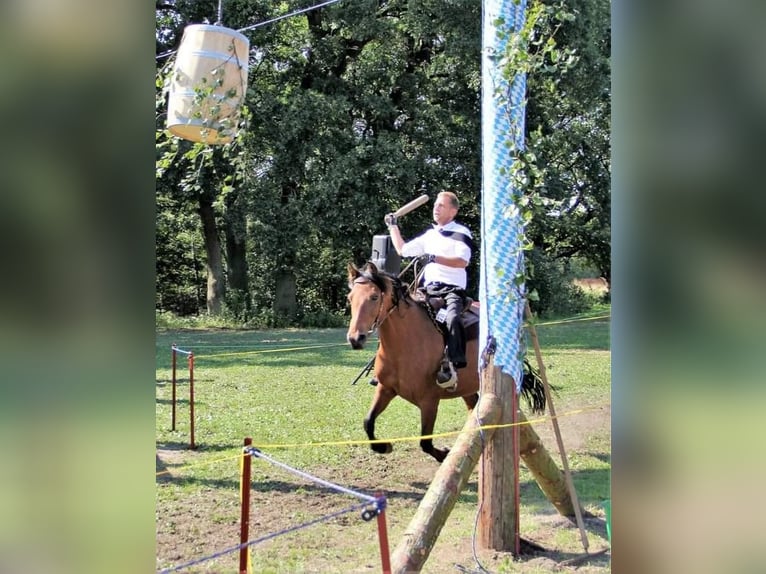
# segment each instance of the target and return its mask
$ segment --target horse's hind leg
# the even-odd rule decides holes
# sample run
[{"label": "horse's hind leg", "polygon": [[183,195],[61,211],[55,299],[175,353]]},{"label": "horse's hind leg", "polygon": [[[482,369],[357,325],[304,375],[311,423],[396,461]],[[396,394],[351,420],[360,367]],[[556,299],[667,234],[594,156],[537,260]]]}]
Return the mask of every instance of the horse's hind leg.
[{"label": "horse's hind leg", "polygon": [[[379,383],[375,388],[375,394],[369,411],[364,420],[364,428],[369,440],[375,441],[374,429],[376,418],[383,412],[394,397],[396,397],[396,392],[389,388]],[[392,444],[387,442],[382,443],[373,443],[370,445],[373,451],[382,454],[386,454],[392,452]]]},{"label": "horse's hind leg", "polygon": [[[438,410],[439,399],[429,403],[420,405],[421,417],[421,436],[427,436],[432,435]],[[433,446],[433,442],[431,438],[422,438],[420,442],[421,449],[441,463],[450,451],[446,448],[442,449],[438,449]]]}]

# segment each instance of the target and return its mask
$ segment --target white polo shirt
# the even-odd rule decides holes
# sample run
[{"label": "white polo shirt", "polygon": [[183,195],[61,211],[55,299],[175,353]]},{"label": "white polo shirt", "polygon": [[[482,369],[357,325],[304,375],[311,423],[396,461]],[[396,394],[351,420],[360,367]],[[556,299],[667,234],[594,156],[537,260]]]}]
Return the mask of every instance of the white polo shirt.
[{"label": "white polo shirt", "polygon": [[[472,238],[471,232],[465,226],[453,221],[441,227],[433,223],[433,227],[422,234],[405,243],[400,254],[404,257],[416,257],[427,253],[445,257],[458,257],[469,263],[471,255],[471,248],[463,241],[442,235],[439,231],[458,232]],[[425,285],[437,282],[453,285],[465,289],[467,285],[467,276],[465,268],[450,267],[436,263],[431,263],[425,266],[424,277]]]}]

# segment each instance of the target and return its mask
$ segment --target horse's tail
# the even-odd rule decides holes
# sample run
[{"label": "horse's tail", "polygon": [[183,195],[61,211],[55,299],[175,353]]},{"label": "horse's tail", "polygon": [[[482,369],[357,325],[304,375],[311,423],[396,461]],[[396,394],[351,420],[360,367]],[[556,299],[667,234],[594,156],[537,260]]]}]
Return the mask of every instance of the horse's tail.
[{"label": "horse's tail", "polygon": [[[544,414],[546,407],[546,396],[543,382],[539,374],[539,371],[530,364],[526,358],[523,362],[523,376],[521,390],[522,397],[526,400],[529,407],[533,413]],[[558,389],[551,387],[552,391]]]}]

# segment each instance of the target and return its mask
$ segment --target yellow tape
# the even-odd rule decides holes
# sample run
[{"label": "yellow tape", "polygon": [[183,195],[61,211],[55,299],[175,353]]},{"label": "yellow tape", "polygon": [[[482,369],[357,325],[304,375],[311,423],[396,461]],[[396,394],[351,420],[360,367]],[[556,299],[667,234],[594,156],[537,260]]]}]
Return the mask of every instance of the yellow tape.
[{"label": "yellow tape", "polygon": [[[342,446],[365,445],[400,442],[413,442],[428,439],[441,438],[458,435],[464,431],[463,430],[427,435],[422,435],[371,440],[327,441],[323,442],[268,444],[264,443],[256,443],[251,446],[259,448],[286,448],[332,446]],[[238,458],[240,466],[240,477],[242,470],[242,452],[234,455],[178,467],[173,471],[183,471],[195,467]],[[471,431],[478,431],[488,429],[497,429],[542,422],[553,419],[547,416],[516,423],[511,423],[499,425],[487,425],[475,428]],[[610,402],[605,404],[587,407],[558,414],[556,419],[611,406]],[[155,473],[156,475],[169,474],[171,470],[166,470]],[[240,488],[240,497],[242,496]]]},{"label": "yellow tape", "polygon": [[[298,443],[278,443],[274,444],[256,443],[253,446],[264,449],[304,447],[335,446],[364,445],[401,442],[412,442],[427,439],[442,438],[461,434],[464,431],[462,430],[436,434],[371,440],[332,441],[320,442]],[[497,425],[489,425],[473,428],[471,432],[489,429],[498,429],[524,425],[552,420],[553,417],[543,417],[522,422]],[[610,402],[606,404],[579,409],[556,415],[556,419],[592,410],[600,409],[606,406],[610,406]]]},{"label": "yellow tape", "polygon": [[605,319],[609,319],[612,315],[604,315],[602,316],[590,317],[570,319],[565,319],[557,321],[544,322],[540,323],[534,323],[535,326],[545,326],[557,324],[577,322],[584,321],[588,321]]},{"label": "yellow tape", "polygon": [[329,344],[287,348],[269,349],[255,350],[238,352],[203,355],[195,355],[195,359],[204,358],[215,358],[219,357],[269,353],[294,351],[315,349],[320,348],[328,348],[348,345],[348,343]]}]

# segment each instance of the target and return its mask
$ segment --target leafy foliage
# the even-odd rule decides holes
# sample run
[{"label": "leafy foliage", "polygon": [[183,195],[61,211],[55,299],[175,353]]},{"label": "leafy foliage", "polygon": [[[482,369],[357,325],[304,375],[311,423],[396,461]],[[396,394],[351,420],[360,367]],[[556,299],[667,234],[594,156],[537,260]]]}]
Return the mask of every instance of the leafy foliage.
[{"label": "leafy foliage", "polygon": [[592,307],[596,301],[578,288],[572,282],[573,274],[564,261],[551,258],[548,254],[539,249],[535,249],[527,254],[527,263],[531,271],[534,283],[535,297],[530,300],[530,307],[533,313],[541,317],[564,317],[584,312]]},{"label": "leafy foliage", "polygon": [[[217,313],[215,303],[242,323],[298,324],[312,317],[338,316],[346,306],[345,266],[350,260],[359,263],[370,257],[372,235],[385,233],[382,216],[421,194],[453,189],[461,198],[460,218],[480,239],[480,46],[481,2],[449,3],[435,0],[360,2],[336,4],[246,32],[251,45],[247,96],[239,136],[231,144],[212,146],[178,140],[164,131],[164,110],[173,55],[159,58],[157,95],[158,308],[182,313],[204,308]],[[530,2],[528,44],[518,55],[517,68],[528,71],[527,151],[518,159],[530,240],[555,259],[580,254],[608,273],[609,220],[608,143],[608,4],[602,0],[567,1],[567,9],[543,2]],[[157,11],[157,54],[177,49],[185,25],[215,19],[216,2],[177,0]],[[273,18],[298,7],[291,2],[275,3],[232,0],[226,3],[225,25],[235,30]],[[413,235],[431,221],[428,209],[411,212],[402,222],[404,235]],[[276,304],[285,294],[284,277],[295,279],[294,312],[281,316]],[[478,256],[469,267],[469,285],[478,288]],[[196,233],[195,254],[189,255],[190,235]]]}]

